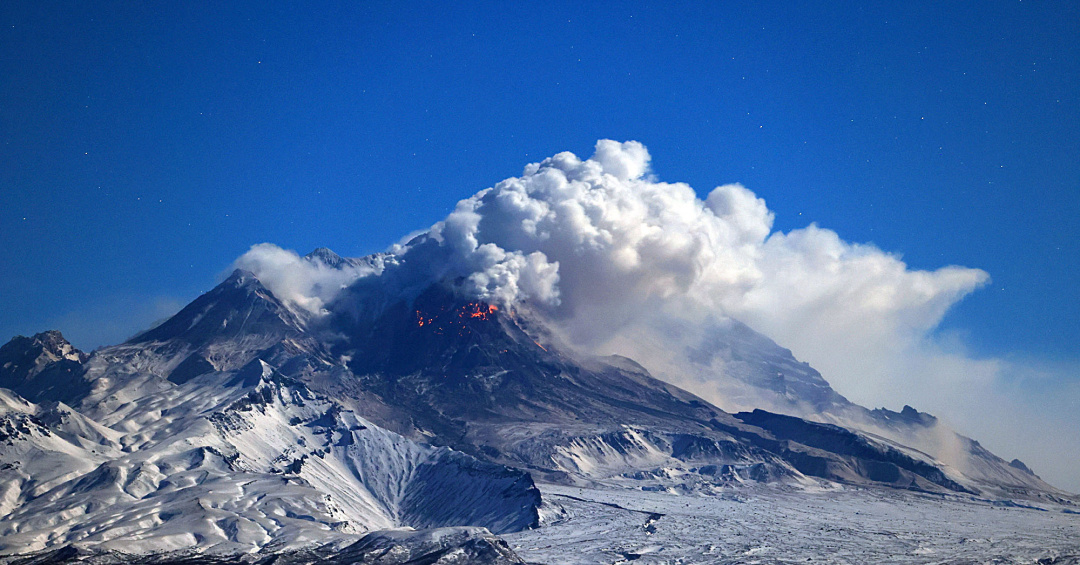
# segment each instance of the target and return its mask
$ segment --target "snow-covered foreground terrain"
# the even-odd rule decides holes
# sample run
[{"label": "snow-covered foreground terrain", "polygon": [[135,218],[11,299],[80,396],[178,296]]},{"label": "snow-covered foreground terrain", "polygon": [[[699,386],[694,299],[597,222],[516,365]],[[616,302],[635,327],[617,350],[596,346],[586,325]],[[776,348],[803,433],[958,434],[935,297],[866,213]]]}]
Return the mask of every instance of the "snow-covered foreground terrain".
[{"label": "snow-covered foreground terrain", "polygon": [[860,489],[847,487],[797,488],[775,486],[741,487],[712,496],[686,495],[634,490],[539,485],[548,506],[544,527],[502,536],[526,562],[551,564],[646,563],[833,563],[838,564],[905,563],[1080,563],[1080,513],[1050,506],[1044,508],[1009,506],[965,498],[885,489]]}]

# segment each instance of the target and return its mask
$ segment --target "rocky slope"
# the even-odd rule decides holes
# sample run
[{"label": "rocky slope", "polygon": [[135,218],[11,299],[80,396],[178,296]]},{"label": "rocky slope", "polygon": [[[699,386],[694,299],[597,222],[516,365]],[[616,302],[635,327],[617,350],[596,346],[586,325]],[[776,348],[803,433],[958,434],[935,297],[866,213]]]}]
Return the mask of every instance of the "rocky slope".
[{"label": "rocky slope", "polygon": [[[966,496],[1009,497],[1072,504],[1070,497],[1039,480],[1022,462],[1007,463],[963,437],[963,461],[946,461],[925,446],[941,434],[936,419],[915,411],[865,410],[833,392],[821,375],[766,338],[733,321],[708,337],[700,366],[731,366],[730,379],[760,398],[765,391],[776,396],[772,409],[730,414],[692,394],[656,378],[631,358],[585,356],[559,341],[538,315],[468,298],[456,280],[445,280],[403,297],[362,281],[319,315],[277,297],[250,272],[239,270],[168,320],[124,343],[87,355],[74,349],[56,331],[12,340],[0,352],[0,553],[48,552],[70,545],[99,552],[269,552],[301,558],[312,546],[344,548],[432,561],[480,552],[496,563],[517,558],[486,536],[539,526],[543,506],[533,478],[560,484],[715,494],[740,483],[804,488],[819,481]],[[343,259],[324,248],[303,259],[322,268],[378,270],[385,258]],[[386,534],[365,545],[350,545],[366,532],[396,528],[475,527],[452,534]]]},{"label": "rocky slope", "polygon": [[391,527],[480,526],[498,533],[536,526],[540,500],[529,476],[517,470],[480,461],[456,451],[419,444],[380,428],[336,402],[279,373],[259,359],[233,371],[211,371],[176,384],[167,374],[140,373],[134,364],[151,361],[147,367],[170,367],[149,353],[134,355],[129,344],[99,351],[87,364],[93,391],[77,403],[89,416],[64,404],[37,405],[8,392],[2,393],[0,473],[4,487],[0,523],[0,551],[7,553],[44,549],[76,542],[103,550],[154,552],[196,547],[226,553],[270,547],[285,549]]}]

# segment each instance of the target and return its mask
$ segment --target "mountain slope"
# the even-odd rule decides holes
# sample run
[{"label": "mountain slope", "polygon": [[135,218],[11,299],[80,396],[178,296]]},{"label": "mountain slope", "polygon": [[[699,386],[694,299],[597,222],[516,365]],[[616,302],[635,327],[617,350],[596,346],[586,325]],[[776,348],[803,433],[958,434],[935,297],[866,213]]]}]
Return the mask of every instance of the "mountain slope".
[{"label": "mountain slope", "polygon": [[[823,424],[839,426],[858,437],[857,441],[884,453],[898,449],[912,459],[935,467],[954,484],[962,485],[962,489],[992,497],[1059,500],[1069,494],[1046,483],[1022,464],[1014,465],[988,451],[977,442],[956,432],[934,417],[909,407],[897,412],[881,408],[871,410],[853,403],[834,391],[825,379],[808,364],[798,361],[791,352],[736,320],[725,319],[707,326],[700,338],[687,347],[675,341],[653,343],[652,347],[669,348],[663,355],[651,350],[642,352],[649,360],[664,359],[659,376],[674,380],[717,400],[720,406],[755,412],[762,410]],[[806,430],[823,428],[807,425]],[[781,419],[769,419],[774,424]]]},{"label": "mountain slope", "polygon": [[[248,551],[270,544],[287,547],[388,527],[484,526],[498,533],[536,526],[539,496],[526,474],[477,460],[450,450],[420,445],[378,427],[301,385],[268,372],[254,384],[231,373],[209,373],[170,390],[145,395],[124,419],[138,427],[124,434],[106,428],[96,447],[70,440],[74,427],[48,415],[54,412],[6,395],[13,408],[1,421],[6,432],[4,512],[0,520],[0,551],[27,551],[77,542],[121,550],[164,551],[193,546],[228,551]],[[160,405],[169,400],[167,415]],[[103,429],[91,422],[86,429]]]},{"label": "mountain slope", "polygon": [[675,437],[691,437],[711,446],[717,464],[753,465],[765,463],[778,475],[791,475],[791,469],[776,456],[734,438],[711,423],[718,419],[738,425],[730,416],[687,392],[657,380],[628,360],[579,360],[561,353],[554,344],[540,344],[541,334],[531,335],[524,329],[530,322],[514,311],[504,311],[493,305],[462,299],[450,285],[435,285],[422,292],[412,303],[398,302],[370,321],[339,320],[334,331],[349,337],[333,346],[336,355],[349,360],[347,370],[309,377],[310,385],[336,397],[350,398],[381,424],[410,436],[453,447],[496,462],[524,467],[549,477],[582,472],[584,464],[571,463],[566,454],[589,443],[597,446],[590,466],[590,470],[634,471],[671,462]]},{"label": "mountain slope", "polygon": [[[739,361],[731,381],[788,400],[787,408],[811,411],[806,418],[759,410],[732,415],[689,392],[655,378],[632,358],[585,356],[558,340],[542,318],[524,307],[506,307],[470,298],[455,279],[428,285],[408,298],[364,279],[316,315],[276,296],[250,272],[240,270],[162,324],[118,345],[82,355],[54,332],[13,340],[0,351],[0,553],[55,549],[71,543],[102,550],[243,552],[259,550],[290,551],[326,542],[342,547],[364,532],[400,527],[431,528],[478,526],[499,534],[539,526],[542,502],[532,477],[560,484],[713,494],[743,483],[817,488],[819,481],[959,495],[1014,497],[1068,504],[1072,501],[1017,462],[1008,464],[965,437],[963,462],[946,461],[922,445],[942,429],[933,417],[914,411],[865,410],[835,393],[821,375],[766,338],[733,321],[706,340],[715,353],[699,352],[702,367]],[[379,258],[353,261],[319,249],[303,259],[324,268],[378,270]]]},{"label": "mountain slope", "polygon": [[305,320],[300,310],[288,307],[263,286],[251,272],[235,270],[229,278],[209,292],[202,295],[162,324],[132,338],[126,344],[138,350],[149,350],[166,362],[163,367],[170,381],[181,383],[202,373],[217,370],[231,370],[249,362],[252,353],[283,343],[299,348],[304,347],[291,338],[299,338],[304,332]]},{"label": "mountain slope", "polygon": [[[446,449],[419,444],[379,427],[342,405],[287,377],[268,362],[322,354],[322,346],[305,333],[305,322],[249,274],[239,271],[166,322],[124,344],[99,350],[80,364],[80,378],[88,385],[67,397],[76,408],[58,403],[35,404],[0,388],[0,474],[4,478],[0,501],[0,552],[22,552],[73,543],[140,552],[196,548],[227,552],[248,551],[271,545],[280,549],[343,539],[366,531],[396,527],[480,526],[501,533],[537,525],[539,496],[527,474]],[[61,355],[40,353],[40,344],[21,337],[4,351],[31,351],[18,358],[39,359],[33,372],[15,374],[39,379],[71,352],[58,340],[47,341]]]},{"label": "mountain slope", "polygon": [[[562,481],[659,477],[677,474],[687,484],[722,484],[727,480],[773,480],[805,474],[857,484],[879,484],[933,491],[974,493],[977,483],[922,452],[836,426],[826,427],[794,418],[807,430],[833,429],[842,434],[840,443],[820,444],[820,432],[778,438],[774,420],[734,418],[694,395],[653,378],[643,367],[626,358],[593,358],[567,352],[535,316],[516,309],[507,310],[463,297],[452,282],[429,287],[411,301],[402,300],[371,315],[338,316],[330,325],[340,338],[331,347],[335,355],[348,360],[347,369],[309,375],[310,385],[336,397],[349,398],[380,423],[409,436],[460,449],[489,460],[525,468],[546,479]],[[845,408],[854,406],[828,386],[816,371],[790,357],[791,353],[734,321],[729,328],[741,337],[725,355],[766,362],[767,370],[783,366],[796,373],[780,381],[786,396],[805,394],[817,405]],[[375,298],[357,302],[380,303]]]},{"label": "mountain slope", "polygon": [[80,397],[89,391],[89,384],[83,377],[84,370],[83,365],[89,356],[75,348],[57,331],[48,331],[29,337],[17,336],[0,348],[0,388],[6,388],[34,401],[65,401]]}]

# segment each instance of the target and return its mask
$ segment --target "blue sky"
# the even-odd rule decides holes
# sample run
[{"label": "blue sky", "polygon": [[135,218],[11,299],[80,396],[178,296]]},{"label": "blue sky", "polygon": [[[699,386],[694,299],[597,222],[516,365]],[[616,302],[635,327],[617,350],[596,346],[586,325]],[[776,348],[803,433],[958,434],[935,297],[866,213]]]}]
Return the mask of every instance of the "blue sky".
[{"label": "blue sky", "polygon": [[[986,270],[993,281],[954,306],[938,330],[978,357],[1018,359],[1045,367],[1076,367],[1080,330],[1080,5],[1074,2],[756,3],[746,7],[713,2],[673,8],[666,4],[494,3],[286,3],[240,2],[201,5],[14,1],[0,5],[0,337],[57,328],[83,349],[119,342],[213,286],[230,264],[253,244],[269,241],[302,253],[321,245],[352,256],[374,252],[445,217],[457,201],[520,171],[525,164],[567,150],[588,157],[597,139],[638,140],[649,148],[654,173],[664,181],[686,181],[703,195],[719,184],[739,182],[767,201],[782,232],[817,223],[851,242],[870,242],[921,270],[956,264]],[[1069,370],[1054,370],[1052,381],[1080,379]]]}]

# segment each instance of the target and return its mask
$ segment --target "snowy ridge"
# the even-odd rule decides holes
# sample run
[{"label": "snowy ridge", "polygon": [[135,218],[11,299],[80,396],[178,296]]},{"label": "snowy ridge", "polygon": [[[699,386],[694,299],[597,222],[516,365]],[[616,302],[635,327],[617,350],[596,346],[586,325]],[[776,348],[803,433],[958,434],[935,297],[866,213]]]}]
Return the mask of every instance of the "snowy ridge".
[{"label": "snowy ridge", "polygon": [[[33,552],[50,562],[76,562],[89,551],[102,563],[128,560],[113,551],[160,557],[164,563],[217,562],[333,563],[378,557],[380,563],[429,562],[520,562],[493,533],[538,543],[522,530],[551,527],[563,540],[588,547],[600,524],[631,524],[635,536],[661,533],[678,507],[731,511],[749,493],[787,509],[804,496],[842,494],[846,505],[863,489],[923,493],[909,497],[883,495],[860,500],[933,511],[929,500],[984,507],[1027,508],[1063,516],[1069,528],[1079,500],[1046,484],[1021,462],[1008,463],[914,409],[867,411],[836,394],[821,375],[767,338],[731,319],[718,323],[695,350],[670,352],[663,370],[697,378],[719,370],[733,398],[773,408],[731,415],[704,399],[657,378],[635,360],[621,356],[595,357],[574,351],[532,310],[478,301],[450,278],[422,288],[390,288],[375,275],[398,264],[392,254],[350,260],[321,248],[295,262],[320,274],[316,289],[366,272],[337,302],[297,302],[275,295],[251,272],[240,270],[163,323],[122,344],[84,355],[53,331],[14,340],[0,349],[0,556]],[[694,545],[675,534],[672,544],[636,540],[608,558],[668,563],[668,548]],[[535,558],[575,561],[574,552],[524,550]],[[755,545],[726,555],[767,556],[774,548]],[[707,535],[709,515],[692,512],[696,535]],[[817,506],[851,519],[826,499]],[[542,503],[535,476],[553,496]],[[585,528],[564,527],[586,515]]]},{"label": "snowy ridge", "polygon": [[721,488],[748,482],[783,482],[789,484],[801,484],[807,480],[802,474],[780,459],[767,457],[732,439],[719,439],[698,435],[674,433],[657,433],[625,425],[622,430],[590,436],[578,436],[551,446],[551,458],[556,468],[575,478],[574,484],[607,484],[633,488],[709,493]]},{"label": "snowy ridge", "polygon": [[627,426],[623,431],[604,434],[598,436],[574,438],[566,444],[555,446],[552,458],[557,467],[561,470],[599,478],[619,474],[636,469],[660,466],[672,460],[670,451],[661,448],[659,438],[654,438],[647,431]]},{"label": "snowy ridge", "polygon": [[58,331],[46,331],[30,337],[17,336],[0,348],[0,388],[7,388],[23,396],[37,400],[62,401],[79,396],[87,391],[88,385],[82,377],[83,369],[82,364],[89,356],[68,343]]},{"label": "snowy ridge", "polygon": [[[2,451],[4,489],[0,495],[0,552],[25,552],[74,543],[141,553],[193,548],[228,553],[251,551],[270,545],[278,548],[301,547],[367,531],[396,527],[485,526],[498,533],[536,526],[539,494],[524,473],[476,460],[448,449],[423,446],[380,428],[296,382],[278,378],[269,365],[259,359],[244,370],[202,375],[179,386],[153,374],[129,379],[130,388],[115,384],[90,397],[108,428],[61,404],[48,410],[2,390],[0,396],[4,410],[0,424],[8,444]],[[112,364],[100,379],[117,384],[137,370]]]},{"label": "snowy ridge", "polygon": [[239,447],[239,464],[272,472],[295,473],[319,490],[331,494],[352,522],[368,530],[397,526],[434,527],[458,524],[482,525],[497,533],[535,526],[539,496],[524,473],[478,461],[449,449],[425,446],[378,427],[342,406],[311,392],[301,384],[277,380],[262,383],[224,411],[213,414],[212,419],[230,443]]},{"label": "snowy ridge", "polygon": [[810,421],[841,426],[886,450],[897,450],[914,459],[935,467],[950,481],[968,491],[991,497],[1060,500],[1070,495],[1044,482],[1037,476],[996,456],[971,439],[959,434],[934,417],[906,406],[900,413],[885,409],[869,410],[853,403],[834,391],[821,374],[807,364],[797,360],[791,352],[737,320],[725,319],[712,322],[695,345],[683,349],[660,338],[636,340],[638,344],[649,344],[641,354],[655,363],[660,377],[703,393],[720,407],[732,411],[761,409]]}]

